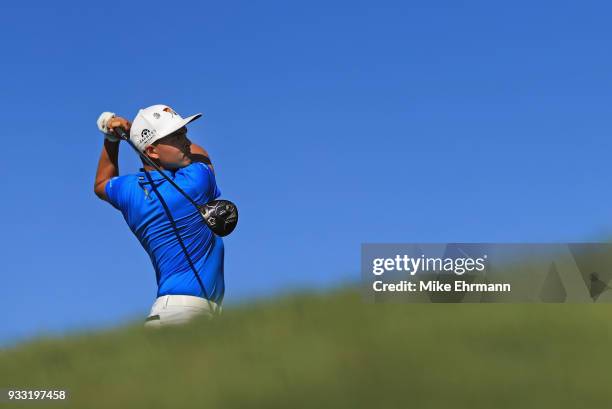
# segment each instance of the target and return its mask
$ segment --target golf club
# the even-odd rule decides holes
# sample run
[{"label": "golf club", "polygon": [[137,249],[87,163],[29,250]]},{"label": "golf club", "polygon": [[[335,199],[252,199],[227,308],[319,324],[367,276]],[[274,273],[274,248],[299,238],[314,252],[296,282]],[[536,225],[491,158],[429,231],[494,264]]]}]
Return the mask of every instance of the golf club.
[{"label": "golf club", "polygon": [[114,132],[122,139],[127,142],[144,161],[155,169],[181,194],[194,206],[202,217],[207,226],[217,235],[222,237],[230,234],[236,227],[238,220],[238,211],[236,205],[230,201],[226,200],[213,200],[205,204],[199,205],[168,176],[162,170],[151,158],[139,151],[130,139],[126,131],[123,127],[114,127]]}]

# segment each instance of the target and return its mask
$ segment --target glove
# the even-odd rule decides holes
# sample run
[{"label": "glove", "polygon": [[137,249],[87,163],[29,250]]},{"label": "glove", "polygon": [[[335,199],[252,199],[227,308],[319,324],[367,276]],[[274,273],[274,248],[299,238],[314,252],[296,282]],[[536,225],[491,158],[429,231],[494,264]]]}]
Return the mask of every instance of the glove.
[{"label": "glove", "polygon": [[97,125],[99,130],[104,134],[106,139],[112,142],[116,142],[120,141],[120,138],[110,132],[107,126],[109,119],[116,117],[115,113],[109,112],[103,112],[99,117],[97,121]]}]

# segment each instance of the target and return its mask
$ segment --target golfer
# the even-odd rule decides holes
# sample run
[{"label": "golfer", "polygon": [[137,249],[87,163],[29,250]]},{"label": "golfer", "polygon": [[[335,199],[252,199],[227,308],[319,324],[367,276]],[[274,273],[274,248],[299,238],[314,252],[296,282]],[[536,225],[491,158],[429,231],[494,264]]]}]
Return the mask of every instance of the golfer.
[{"label": "golfer", "polygon": [[219,312],[224,294],[224,247],[222,239],[211,232],[196,209],[156,170],[143,161],[143,166],[138,173],[119,176],[118,162],[119,140],[113,129],[123,127],[138,150],[150,158],[180,187],[198,203],[206,203],[220,196],[210,158],[205,150],[188,139],[186,125],[199,118],[201,114],[183,118],[167,105],[156,105],[140,110],[132,123],[110,112],[103,112],[96,123],[105,138],[98,165],[94,187],[95,194],[120,211],[129,227],[150,257],[155,272],[158,289],[157,297],[145,322],[145,327],[154,327],[185,323],[199,315],[213,316]]}]

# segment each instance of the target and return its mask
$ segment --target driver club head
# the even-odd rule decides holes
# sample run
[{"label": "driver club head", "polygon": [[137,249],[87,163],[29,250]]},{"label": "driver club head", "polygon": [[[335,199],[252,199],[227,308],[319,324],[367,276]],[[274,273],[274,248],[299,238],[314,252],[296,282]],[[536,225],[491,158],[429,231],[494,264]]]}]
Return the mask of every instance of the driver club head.
[{"label": "driver club head", "polygon": [[199,205],[198,209],[208,227],[217,235],[223,237],[229,235],[236,227],[238,220],[238,211],[236,205],[230,201],[226,200],[214,200],[203,205]]}]

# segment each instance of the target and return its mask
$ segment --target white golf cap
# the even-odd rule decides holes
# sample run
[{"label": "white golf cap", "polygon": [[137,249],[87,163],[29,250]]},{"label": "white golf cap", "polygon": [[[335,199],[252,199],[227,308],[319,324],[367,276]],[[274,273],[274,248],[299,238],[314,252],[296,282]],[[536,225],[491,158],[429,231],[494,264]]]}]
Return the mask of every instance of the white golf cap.
[{"label": "white golf cap", "polygon": [[130,139],[139,150],[143,152],[147,146],[181,128],[187,124],[202,116],[201,112],[184,119],[170,107],[162,104],[158,104],[140,110],[133,121],[130,131]]}]

